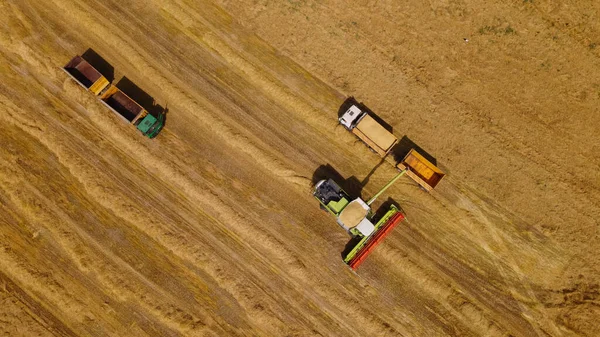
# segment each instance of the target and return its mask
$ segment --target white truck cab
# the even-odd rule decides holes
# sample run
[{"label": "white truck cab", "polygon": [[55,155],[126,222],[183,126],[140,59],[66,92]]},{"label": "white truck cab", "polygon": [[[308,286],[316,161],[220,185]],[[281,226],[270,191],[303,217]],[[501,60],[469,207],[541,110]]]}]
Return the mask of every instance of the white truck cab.
[{"label": "white truck cab", "polygon": [[394,136],[391,132],[386,129],[366,111],[362,110],[356,105],[352,105],[339,119],[340,124],[341,124],[369,146],[374,152],[378,153],[381,157],[385,157],[387,154],[398,141],[398,138]]},{"label": "white truck cab", "polygon": [[349,130],[351,130],[357,125],[360,120],[365,114],[365,112],[361,110],[356,105],[352,105],[339,119],[340,124],[341,124]]}]

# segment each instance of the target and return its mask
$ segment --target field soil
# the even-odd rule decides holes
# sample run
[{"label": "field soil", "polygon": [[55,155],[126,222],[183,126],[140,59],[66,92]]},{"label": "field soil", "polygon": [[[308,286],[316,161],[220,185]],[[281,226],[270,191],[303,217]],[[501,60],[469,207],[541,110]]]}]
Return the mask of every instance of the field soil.
[{"label": "field soil", "polygon": [[[0,336],[598,336],[600,329],[600,71],[600,4],[596,1],[503,0],[387,1],[298,0],[10,1],[0,2]],[[320,178],[336,177],[351,195],[369,198],[397,173],[391,157],[384,161],[336,121],[341,105],[352,95],[391,127],[404,146],[413,144],[432,157],[447,175],[430,194],[404,176],[373,205],[377,208],[395,201],[407,217],[354,273],[339,258],[350,238],[311,196],[312,186]],[[147,139],[70,78],[61,68],[74,56],[83,54],[94,59],[106,77],[137,92],[147,110],[166,110],[166,128],[154,139]]]}]

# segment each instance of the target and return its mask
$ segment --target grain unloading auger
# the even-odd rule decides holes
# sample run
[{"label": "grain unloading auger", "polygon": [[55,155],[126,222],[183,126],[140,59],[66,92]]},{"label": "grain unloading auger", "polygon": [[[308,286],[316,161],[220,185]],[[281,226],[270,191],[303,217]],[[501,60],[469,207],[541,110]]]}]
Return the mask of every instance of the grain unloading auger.
[{"label": "grain unloading auger", "polygon": [[403,175],[409,170],[405,169],[399,173],[378,192],[372,198],[366,202],[359,198],[352,200],[349,196],[336,182],[331,179],[319,181],[316,185],[313,193],[314,197],[318,200],[323,208],[335,216],[338,224],[348,232],[352,237],[357,239],[358,243],[343,257],[344,262],[354,270],[365,260],[368,255],[385,237],[397,224],[404,220],[404,215],[400,209],[392,204],[389,209],[380,219],[376,220],[370,206],[378,197]]}]

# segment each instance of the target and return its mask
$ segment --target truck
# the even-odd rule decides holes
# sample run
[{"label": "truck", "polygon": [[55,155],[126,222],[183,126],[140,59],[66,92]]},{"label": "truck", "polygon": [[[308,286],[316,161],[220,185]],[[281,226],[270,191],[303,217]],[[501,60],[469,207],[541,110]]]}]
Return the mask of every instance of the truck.
[{"label": "truck", "polygon": [[385,157],[398,142],[398,138],[386,129],[364,110],[363,110],[353,103],[339,119],[340,124],[341,124],[370,147],[371,149],[382,157]]},{"label": "truck", "polygon": [[[398,142],[398,138],[395,136],[369,115],[367,111],[362,109],[356,104],[352,104],[342,115],[339,119],[339,123],[355,135],[382,157],[385,157]],[[428,192],[435,188],[445,175],[441,170],[428,160],[413,147],[400,162],[396,163],[396,167],[401,171],[406,171],[406,175],[410,177]]]},{"label": "truck", "polygon": [[111,85],[100,97],[101,102],[103,103],[111,110],[131,124],[135,125],[140,132],[150,138],[154,138],[161,130],[164,124],[164,118],[162,114],[158,114],[158,118],[150,114],[140,105],[132,99],[117,87],[115,85]]},{"label": "truck", "polygon": [[164,114],[160,113],[156,117],[149,113],[139,104],[114,85],[95,68],[81,56],[75,56],[62,68],[66,73],[80,85],[98,97],[104,105],[130,123],[136,126],[139,131],[144,135],[150,138],[155,138],[162,129],[164,125]]},{"label": "truck", "polygon": [[396,166],[400,171],[406,170],[406,175],[410,177],[428,192],[437,186],[437,185],[445,175],[442,171],[413,148],[407,154]]},{"label": "truck", "polygon": [[343,260],[354,272],[358,267],[374,249],[391,231],[396,225],[405,219],[404,213],[396,206],[392,204],[380,218],[376,219],[370,205],[387,189],[409,170],[405,169],[399,173],[369,200],[365,201],[359,197],[352,199],[333,179],[323,179],[315,184],[313,195],[319,202],[322,208],[334,216],[339,226],[343,228],[352,238],[353,243],[347,252],[342,256]]}]

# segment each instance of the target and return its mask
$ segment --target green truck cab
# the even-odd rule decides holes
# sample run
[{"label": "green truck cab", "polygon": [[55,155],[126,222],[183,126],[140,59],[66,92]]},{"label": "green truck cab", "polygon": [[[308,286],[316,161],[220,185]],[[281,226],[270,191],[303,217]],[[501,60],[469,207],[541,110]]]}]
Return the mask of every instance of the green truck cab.
[{"label": "green truck cab", "polygon": [[100,97],[100,99],[106,106],[132,124],[143,134],[149,138],[154,138],[162,129],[164,125],[164,115],[153,116],[140,105],[128,96],[115,85],[111,85]]}]

